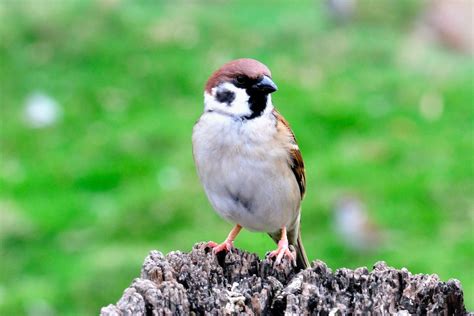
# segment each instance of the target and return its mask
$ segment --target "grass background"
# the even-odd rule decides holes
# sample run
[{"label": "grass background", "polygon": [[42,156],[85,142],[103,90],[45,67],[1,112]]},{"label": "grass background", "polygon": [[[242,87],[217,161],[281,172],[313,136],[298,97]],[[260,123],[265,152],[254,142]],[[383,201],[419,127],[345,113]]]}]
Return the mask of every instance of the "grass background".
[{"label": "grass background", "polygon": [[[473,245],[474,196],[473,125],[473,59],[433,46],[413,60],[405,57],[420,54],[406,42],[422,4],[417,1],[360,1],[354,21],[341,26],[330,20],[324,6],[316,1],[241,1],[179,2],[102,0],[98,1],[6,1],[0,1],[0,315],[60,315],[97,314],[100,307],[115,302],[139,271],[143,259],[150,249],[188,251],[196,241],[223,239],[231,227],[212,211],[195,173],[191,151],[191,130],[203,107],[202,90],[208,75],[225,61],[240,57],[253,57],[269,65],[279,89],[272,100],[292,125],[305,159],[308,182],[302,217],[303,238],[310,259],[322,259],[332,268],[370,266],[378,260],[419,273],[438,273],[441,279],[456,278],[462,281],[468,309],[474,309]],[[333,230],[333,204],[347,193],[362,199],[371,217],[389,235],[386,245],[366,254],[349,248]],[[36,90],[49,95],[61,105],[62,117],[55,125],[40,129],[29,128],[23,118],[25,99]],[[262,255],[275,246],[265,234],[242,232],[235,245]],[[426,96],[435,95],[444,105],[441,117],[433,120],[423,115],[420,106]]]}]

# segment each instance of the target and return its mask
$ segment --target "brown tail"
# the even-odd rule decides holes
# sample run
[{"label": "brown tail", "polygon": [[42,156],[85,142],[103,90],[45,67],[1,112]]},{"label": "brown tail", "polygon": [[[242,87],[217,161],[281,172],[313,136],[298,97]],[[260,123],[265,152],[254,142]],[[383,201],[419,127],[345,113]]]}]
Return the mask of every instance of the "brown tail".
[{"label": "brown tail", "polygon": [[301,230],[299,230],[296,245],[292,245],[295,247],[296,253],[296,261],[297,269],[299,270],[308,268],[310,265],[309,261],[306,255],[301,236]]}]

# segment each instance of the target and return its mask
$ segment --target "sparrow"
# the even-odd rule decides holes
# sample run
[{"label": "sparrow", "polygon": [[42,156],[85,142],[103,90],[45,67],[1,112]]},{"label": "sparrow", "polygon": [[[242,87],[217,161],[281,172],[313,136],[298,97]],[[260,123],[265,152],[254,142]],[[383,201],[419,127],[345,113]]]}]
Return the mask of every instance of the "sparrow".
[{"label": "sparrow", "polygon": [[267,66],[254,59],[243,58],[226,63],[211,75],[206,84],[204,94],[204,111],[194,126],[192,135],[193,155],[198,175],[209,201],[218,214],[226,220],[236,224],[222,244],[208,242],[214,253],[232,250],[234,240],[243,227],[251,231],[267,232],[278,245],[276,250],[270,252],[269,257],[276,257],[275,264],[279,264],[284,256],[294,263],[299,270],[310,266],[301,239],[300,224],[301,202],[304,196],[306,183],[303,159],[294,135],[287,121],[273,106],[271,96],[278,89]]},{"label": "sparrow", "polygon": [[359,252],[369,252],[377,249],[383,244],[385,237],[384,232],[378,224],[371,218],[366,206],[360,199],[355,196],[347,195],[339,198],[334,208],[334,228],[348,247]]}]

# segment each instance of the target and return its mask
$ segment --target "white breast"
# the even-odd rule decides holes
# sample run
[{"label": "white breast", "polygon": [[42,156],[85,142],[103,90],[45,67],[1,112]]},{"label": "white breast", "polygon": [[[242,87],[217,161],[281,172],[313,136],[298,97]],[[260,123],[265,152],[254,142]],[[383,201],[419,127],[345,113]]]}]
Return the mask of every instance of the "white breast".
[{"label": "white breast", "polygon": [[242,122],[229,116],[211,112],[203,114],[193,130],[193,153],[199,176],[209,199],[212,205],[219,214],[229,221],[239,224],[247,229],[268,232],[276,232],[283,226],[290,228],[296,223],[300,204],[300,194],[298,184],[289,166],[287,150],[276,133],[275,119],[271,113],[266,114],[252,120]]}]

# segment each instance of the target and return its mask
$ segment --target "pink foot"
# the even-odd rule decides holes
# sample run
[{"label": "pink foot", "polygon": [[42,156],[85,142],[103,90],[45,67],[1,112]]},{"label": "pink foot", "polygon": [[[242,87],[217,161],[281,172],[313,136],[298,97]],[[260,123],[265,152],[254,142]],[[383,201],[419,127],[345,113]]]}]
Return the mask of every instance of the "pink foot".
[{"label": "pink foot", "polygon": [[206,244],[210,247],[213,248],[213,253],[216,254],[222,251],[224,251],[231,252],[233,248],[233,242],[231,241],[225,240],[223,243],[219,244],[216,243],[212,241],[210,241]]},{"label": "pink foot", "polygon": [[271,252],[270,251],[269,258],[277,257],[276,258],[275,263],[276,265],[280,264],[281,261],[284,255],[285,256],[295,265],[296,265],[296,256],[291,252],[289,248],[288,241],[286,240],[280,240],[278,244],[278,249]]}]

